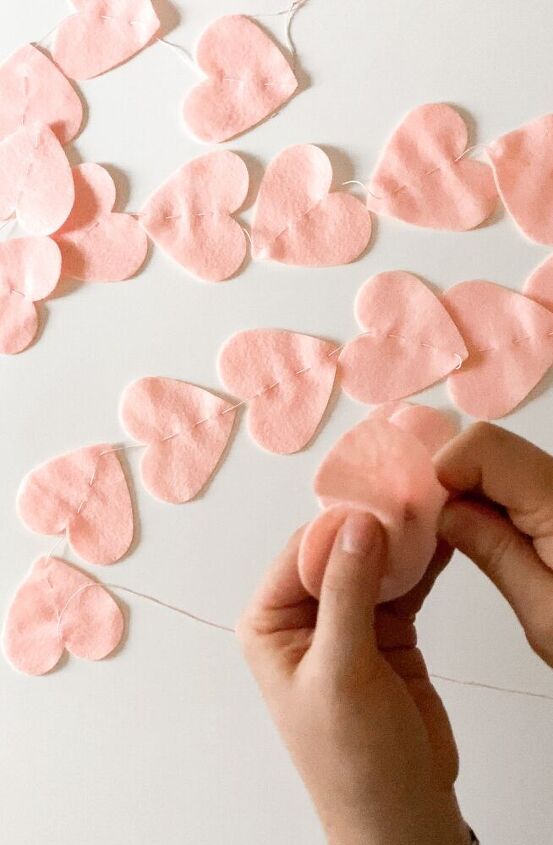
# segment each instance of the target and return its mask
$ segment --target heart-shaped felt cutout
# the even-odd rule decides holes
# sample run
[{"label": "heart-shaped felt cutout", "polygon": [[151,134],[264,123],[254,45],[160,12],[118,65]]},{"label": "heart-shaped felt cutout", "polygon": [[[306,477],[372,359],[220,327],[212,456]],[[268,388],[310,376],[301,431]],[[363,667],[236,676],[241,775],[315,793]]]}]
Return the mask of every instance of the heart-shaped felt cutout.
[{"label": "heart-shaped felt cutout", "polygon": [[468,146],[468,132],[466,124],[457,111],[443,103],[423,105],[410,112],[393,134],[370,181],[367,200],[368,208],[376,213],[394,217],[409,223],[424,227],[456,231],[463,231],[473,229],[488,219],[497,206],[498,198],[492,171],[487,164],[462,157]]},{"label": "heart-shaped felt cutout", "polygon": [[126,478],[114,447],[108,443],[81,449],[53,459],[32,471],[23,481],[17,499],[18,512],[25,525],[34,532],[51,535],[60,535],[66,532],[68,540],[76,553],[89,563],[103,565],[114,563],[122,558],[130,548],[133,536],[133,510]]},{"label": "heart-shaped felt cutout", "polygon": [[221,380],[227,390],[249,404],[248,425],[251,436],[258,445],[272,453],[289,454],[300,451],[312,440],[324,414],[332,392],[336,370],[335,345],[313,337],[281,330],[259,329],[240,332],[232,336],[223,346],[219,354],[218,367]]},{"label": "heart-shaped felt cutout", "polygon": [[115,282],[127,279],[136,274],[146,259],[148,244],[146,234],[138,222],[131,215],[112,212],[116,199],[116,187],[110,174],[98,164],[86,163],[72,169],[75,187],[75,205],[67,221],[54,237],[62,252],[63,263],[62,272],[64,277],[85,281]]},{"label": "heart-shaped felt cutout", "polygon": [[249,188],[249,175],[246,165],[240,157],[230,151],[217,151],[198,158],[181,167],[149,200],[144,208],[140,219],[151,238],[178,263],[203,280],[216,282],[228,279],[239,270],[246,256],[246,238],[240,225],[230,216],[244,204]]},{"label": "heart-shaped felt cutout", "polygon": [[231,436],[236,412],[228,403],[211,393],[197,386],[169,378],[149,377],[137,381],[125,390],[120,411],[123,426],[130,436],[148,446],[142,458],[141,471],[144,486],[155,498],[172,503],[184,503],[196,497],[210,480],[219,463]]},{"label": "heart-shaped felt cutout", "polygon": [[358,258],[368,245],[372,227],[370,215],[358,199],[345,192],[330,192],[333,176],[331,163],[323,150],[313,145],[297,145],[286,149],[272,160],[263,178],[256,203],[252,230],[253,256],[257,259],[269,259],[290,265],[323,267],[347,264]]},{"label": "heart-shaped felt cutout", "polygon": [[39,122],[49,126],[62,144],[66,144],[73,140],[79,132],[83,118],[83,107],[79,97],[69,82],[52,61],[32,45],[28,44],[15,51],[0,67],[0,89],[2,93],[0,100],[0,139],[14,132],[23,124]]},{"label": "heart-shaped felt cutout", "polygon": [[369,414],[368,420],[385,420],[416,437],[428,450],[431,455],[435,454],[453,438],[458,434],[459,426],[451,415],[429,406],[418,405],[402,402],[389,402],[377,408]]},{"label": "heart-shaped felt cutout", "polygon": [[525,296],[487,281],[472,281],[459,284],[448,291],[443,300],[446,307],[462,333],[469,352],[469,358],[462,368],[449,376],[449,388],[453,399],[459,408],[473,416],[485,419],[497,419],[511,412],[535,387],[553,363],[553,313]]},{"label": "heart-shaped felt cutout", "polygon": [[553,256],[549,256],[529,277],[523,289],[525,296],[537,302],[549,310],[553,312]]},{"label": "heart-shaped felt cutout", "polygon": [[145,47],[159,30],[160,23],[150,0],[73,0],[73,5],[78,11],[64,20],[56,30],[51,52],[56,62],[69,79],[84,80],[95,77],[128,60]]},{"label": "heart-shaped felt cutout", "polygon": [[17,238],[0,243],[0,354],[14,354],[20,352],[29,346],[38,331],[38,316],[34,302],[44,299],[54,290],[59,280],[61,271],[61,255],[59,249],[53,240],[46,238]]},{"label": "heart-shaped felt cutout", "polygon": [[297,88],[298,82],[290,66],[281,51],[264,31],[247,16],[221,16],[206,29],[197,45],[196,58],[198,66],[209,77],[190,91],[184,102],[184,121],[199,140],[210,143],[217,143],[228,140],[248,130],[272,114],[292,96]]},{"label": "heart-shaped felt cutout", "polygon": [[34,124],[22,127],[0,142],[0,220],[6,220],[15,213],[20,224],[28,233],[39,236],[51,234],[59,229],[67,219],[74,203],[74,187],[71,168],[61,145],[51,130],[42,124]]},{"label": "heart-shaped felt cutout", "polygon": [[120,643],[124,630],[124,620],[122,612],[110,594],[98,583],[63,561],[52,557],[42,557],[35,562],[29,575],[17,591],[10,605],[4,627],[3,646],[6,658],[15,669],[30,675],[43,675],[54,668],[66,650],[76,657],[96,661],[107,657]]},{"label": "heart-shaped felt cutout", "polygon": [[443,378],[462,363],[468,354],[463,339],[447,311],[434,293],[415,276],[400,270],[379,274],[368,280],[361,288],[356,298],[355,313],[360,326],[366,332],[346,345],[340,356],[340,377],[343,390],[355,400],[369,404],[377,404],[406,397],[428,387]]},{"label": "heart-shaped felt cutout", "polygon": [[338,530],[352,510],[362,510],[373,514],[385,528],[388,540],[387,566],[382,576],[379,601],[390,601],[410,591],[422,577],[435,551],[438,518],[447,498],[447,493],[437,480],[429,451],[415,436],[382,419],[367,419],[342,436],[324,460],[317,473],[314,486],[324,511],[307,529],[303,537],[300,552],[300,573],[303,583],[312,595],[319,596],[328,557]]},{"label": "heart-shaped felt cutout", "polygon": [[553,244],[553,198],[550,187],[553,176],[553,152],[551,141],[553,130],[553,114],[548,114],[518,129],[503,136],[488,146],[487,151],[494,170],[497,186],[501,197],[509,213],[525,235],[536,243]]}]

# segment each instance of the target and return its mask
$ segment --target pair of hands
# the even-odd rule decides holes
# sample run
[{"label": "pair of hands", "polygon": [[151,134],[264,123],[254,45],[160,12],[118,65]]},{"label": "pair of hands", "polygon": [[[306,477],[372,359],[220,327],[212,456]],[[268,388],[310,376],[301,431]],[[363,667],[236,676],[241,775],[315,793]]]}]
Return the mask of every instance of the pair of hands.
[{"label": "pair of hands", "polygon": [[479,423],[448,444],[436,458],[438,477],[453,494],[441,517],[439,548],[423,579],[410,594],[386,605],[376,605],[380,570],[385,558],[385,536],[373,516],[357,514],[349,519],[338,534],[327,564],[319,603],[305,591],[298,574],[298,552],[302,531],[297,532],[274,564],[239,625],[239,636],[248,660],[282,736],[313,799],[330,845],[468,845],[471,839],[455,798],[454,785],[458,771],[457,749],[445,709],[430,680],[423,656],[417,648],[416,616],[455,547],[467,555],[490,577],[514,609],[534,650],[553,667],[553,458],[529,443],[495,426]]}]

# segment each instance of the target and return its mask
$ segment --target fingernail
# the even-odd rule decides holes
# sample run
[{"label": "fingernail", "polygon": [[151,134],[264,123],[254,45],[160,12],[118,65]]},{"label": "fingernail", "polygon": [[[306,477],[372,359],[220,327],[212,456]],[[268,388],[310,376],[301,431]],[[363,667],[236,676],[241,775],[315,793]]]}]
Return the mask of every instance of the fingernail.
[{"label": "fingernail", "polygon": [[364,555],[374,550],[375,545],[379,542],[381,532],[378,521],[372,514],[361,511],[353,511],[346,519],[342,527],[340,537],[340,543],[342,550],[349,554]]}]

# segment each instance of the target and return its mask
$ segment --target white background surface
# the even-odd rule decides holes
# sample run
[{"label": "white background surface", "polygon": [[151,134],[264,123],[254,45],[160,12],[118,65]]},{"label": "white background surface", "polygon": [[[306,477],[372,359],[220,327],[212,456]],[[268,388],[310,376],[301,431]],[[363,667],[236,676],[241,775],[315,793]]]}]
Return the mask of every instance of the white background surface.
[{"label": "white background surface", "polygon": [[[127,643],[114,658],[96,665],[71,659],[45,679],[25,679],[0,660],[0,826],[3,842],[13,845],[274,845],[323,842],[314,814],[269,722],[231,636],[200,627],[133,598]],[[66,286],[44,309],[45,329],[40,341],[22,356],[0,360],[0,489],[1,537],[0,598],[4,606],[36,556],[49,551],[54,540],[28,534],[15,517],[14,498],[21,477],[37,463],[84,444],[124,439],[117,417],[118,398],[125,384],[142,375],[167,375],[218,388],[214,361],[219,345],[236,329],[263,326],[290,328],[342,340],[355,333],[351,302],[360,284],[374,272],[401,268],[414,271],[442,288],[469,278],[487,278],[517,288],[546,252],[527,243],[506,218],[467,235],[431,233],[380,220],[371,252],[353,266],[312,271],[251,263],[233,282],[219,286],[197,283],[156,250],[143,273],[129,284]],[[550,2],[506,0],[374,0],[311,0],[297,18],[294,31],[308,87],[276,118],[228,146],[247,155],[255,188],[263,165],[288,143],[316,142],[331,154],[338,182],[368,176],[384,140],[406,110],[422,102],[444,100],[468,110],[478,130],[473,141],[486,141],[553,107]],[[362,418],[366,411],[343,396],[314,445],[303,454],[285,459],[260,452],[249,440],[243,420],[229,456],[204,498],[188,506],[173,507],[155,502],[137,486],[140,543],[132,557],[99,576],[159,596],[226,624],[234,621],[267,564],[294,528],[317,512],[310,484],[316,465],[341,432]],[[463,809],[487,845],[549,845],[553,825],[552,704],[439,683],[460,743],[462,766],[459,789]],[[121,207],[137,211],[149,193],[180,165],[203,151],[180,127],[179,102],[195,77],[171,51],[157,44],[121,68],[82,86],[90,118],[72,156],[109,165],[119,182]],[[507,606],[472,566],[457,556],[435,591],[421,619],[422,643],[432,672],[553,694],[553,675],[530,652]],[[0,51],[4,56],[27,40],[40,39],[66,12],[64,0],[1,2]],[[190,0],[173,14],[165,0],[159,4],[167,20],[181,23],[169,37],[190,47],[205,24],[220,13],[274,11],[280,0]],[[553,451],[551,378],[504,424]],[[448,403],[443,385],[421,398],[441,407]],[[266,21],[281,35],[283,18]]]}]

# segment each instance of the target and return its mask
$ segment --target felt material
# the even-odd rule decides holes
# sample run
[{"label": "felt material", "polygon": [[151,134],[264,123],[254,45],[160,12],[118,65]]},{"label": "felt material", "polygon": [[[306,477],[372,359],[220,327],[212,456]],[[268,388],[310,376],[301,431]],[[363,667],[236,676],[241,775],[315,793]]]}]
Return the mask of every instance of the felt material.
[{"label": "felt material", "polygon": [[291,265],[320,267],[347,264],[358,258],[368,245],[371,234],[371,219],[360,200],[345,192],[330,192],[333,178],[332,166],[328,157],[321,149],[313,145],[297,145],[287,148],[272,160],[263,178],[256,203],[252,230],[253,256],[258,259],[269,259]]},{"label": "felt material", "polygon": [[104,659],[120,644],[124,630],[124,620],[122,612],[110,594],[95,581],[63,561],[55,558],[43,557],[35,562],[29,575],[17,591],[9,607],[3,634],[3,647],[6,658],[15,669],[30,675],[43,675],[54,668],[66,650],[77,657],[94,661]]},{"label": "felt material", "polygon": [[354,399],[369,404],[377,404],[411,395],[433,384],[446,376],[466,358],[468,354],[463,339],[447,311],[432,291],[415,276],[401,271],[392,271],[379,274],[368,280],[360,289],[355,302],[355,313],[359,324],[366,332],[346,345],[339,358],[341,383],[345,392]]},{"label": "felt material", "polygon": [[49,126],[62,144],[70,143],[79,133],[83,119],[83,107],[79,97],[69,82],[52,61],[41,52],[29,43],[17,50],[2,63],[0,71],[0,139],[4,138],[25,124],[39,122]]},{"label": "felt material", "polygon": [[415,436],[428,450],[431,455],[435,454],[453,438],[458,434],[459,426],[452,416],[429,406],[418,405],[402,402],[390,402],[379,406],[367,417],[372,420],[385,420]]},{"label": "felt material", "polygon": [[544,244],[553,244],[553,197],[551,193],[550,186],[553,175],[553,152],[551,141],[553,130],[553,114],[548,114],[523,126],[503,136],[488,146],[487,152],[493,167],[498,190],[507,210],[524,234],[533,241]]},{"label": "felt material", "polygon": [[15,354],[27,348],[34,338],[38,329],[38,316],[34,302],[44,299],[54,290],[60,278],[61,266],[61,254],[55,242],[48,238],[17,238],[0,243],[0,354]]},{"label": "felt material", "polygon": [[229,151],[216,151],[198,158],[184,165],[159,188],[148,201],[141,216],[141,221],[151,238],[176,261],[196,276],[206,281],[218,282],[232,277],[243,264],[247,251],[245,235],[240,225],[230,216],[244,204],[249,188],[249,175],[246,165],[240,157]]},{"label": "felt material", "polygon": [[50,235],[61,227],[68,217],[74,202],[74,188],[70,165],[58,139],[47,126],[37,123],[23,126],[0,142],[0,220],[5,220],[15,213],[20,224],[30,235]]},{"label": "felt material", "polygon": [[462,282],[450,289],[444,297],[444,303],[463,335],[469,351],[469,358],[465,365],[449,377],[450,394],[458,407],[475,417],[486,419],[497,419],[509,413],[530,393],[553,363],[553,313],[525,296],[487,281]]},{"label": "felt material", "polygon": [[49,535],[61,535],[64,531],[74,551],[89,563],[103,565],[115,563],[128,552],[133,538],[133,510],[126,478],[117,454],[109,443],[84,448],[55,458],[33,470],[23,481],[18,494],[17,505],[19,516],[30,530]]},{"label": "felt material", "polygon": [[249,432],[256,443],[268,451],[279,454],[290,454],[300,451],[312,440],[320,424],[332,392],[336,370],[336,355],[331,354],[335,348],[333,344],[310,336],[279,330],[260,329],[240,332],[230,337],[220,350],[218,364],[219,374],[225,388],[249,404],[248,423]]},{"label": "felt material", "polygon": [[183,109],[185,123],[199,140],[209,143],[217,143],[228,140],[246,131],[262,121],[282,106],[296,91],[298,82],[290,66],[281,51],[254,21],[241,15],[219,17],[204,32],[197,46],[196,59],[198,65],[208,78],[190,91],[185,100]]},{"label": "felt material", "polygon": [[525,284],[523,291],[526,296],[553,312],[553,256],[549,256],[530,276]]},{"label": "felt material", "polygon": [[145,47],[159,30],[160,23],[150,0],[72,0],[77,12],[65,19],[56,30],[51,52],[55,61],[69,78],[83,80],[95,77],[128,60]]},{"label": "felt material", "polygon": [[236,414],[234,409],[227,410],[230,403],[197,386],[169,378],[148,377],[131,384],[124,392],[120,412],[122,423],[128,434],[140,443],[148,444],[141,461],[141,473],[144,486],[156,498],[171,503],[184,503],[194,498],[201,492],[215,472],[231,436]]},{"label": "felt material", "polygon": [[421,227],[458,231],[473,229],[488,219],[497,206],[498,198],[491,169],[487,164],[461,157],[468,147],[468,129],[462,117],[451,106],[441,103],[422,105],[409,113],[393,134],[370,181],[367,202],[368,208],[378,214],[387,215]]},{"label": "felt material", "polygon": [[85,163],[72,169],[75,188],[75,204],[69,217],[61,229],[54,236],[61,250],[63,261],[62,273],[65,277],[85,281],[113,282],[125,280],[136,274],[145,261],[148,249],[148,241],[145,233],[138,221],[128,214],[112,213],[116,198],[116,188],[112,178],[106,169],[95,163]]},{"label": "felt material", "polygon": [[300,549],[300,574],[305,587],[315,596],[319,595],[327,559],[338,529],[351,511],[357,509],[372,513],[381,523],[386,531],[388,544],[387,564],[382,575],[379,597],[380,602],[392,600],[406,593],[416,585],[424,573],[436,549],[437,521],[448,495],[437,479],[429,450],[413,435],[382,419],[364,420],[341,437],[323,461],[316,475],[314,487],[324,512],[306,529]]}]

